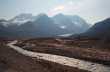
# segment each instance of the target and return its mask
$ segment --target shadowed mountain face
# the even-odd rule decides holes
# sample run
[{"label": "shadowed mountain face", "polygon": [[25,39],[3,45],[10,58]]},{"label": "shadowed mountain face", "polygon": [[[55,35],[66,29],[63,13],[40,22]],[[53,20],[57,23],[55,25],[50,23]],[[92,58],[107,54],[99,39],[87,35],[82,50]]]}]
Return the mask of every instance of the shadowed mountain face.
[{"label": "shadowed mountain face", "polygon": [[97,23],[86,32],[83,34],[82,35],[84,36],[98,38],[108,38],[106,39],[110,38],[110,18],[109,18],[105,20]]},{"label": "shadowed mountain face", "polygon": [[48,16],[44,14],[40,14],[37,16],[33,16],[30,14],[21,14],[17,16],[12,19],[7,21],[5,20],[0,20],[0,37],[16,38],[22,38],[26,37],[24,38],[39,37],[55,37],[59,35],[68,34],[82,33],[82,32],[86,31],[89,27],[89,26],[83,19],[78,16],[74,16],[59,14],[53,17],[48,17]]},{"label": "shadowed mountain face", "polygon": [[89,27],[89,26],[86,22],[85,20],[84,20],[80,17],[76,15],[71,16],[73,15],[67,15],[59,14],[53,17],[54,21],[55,19],[56,24],[60,25],[62,29],[66,30],[66,32],[71,33],[81,33],[86,31]]}]

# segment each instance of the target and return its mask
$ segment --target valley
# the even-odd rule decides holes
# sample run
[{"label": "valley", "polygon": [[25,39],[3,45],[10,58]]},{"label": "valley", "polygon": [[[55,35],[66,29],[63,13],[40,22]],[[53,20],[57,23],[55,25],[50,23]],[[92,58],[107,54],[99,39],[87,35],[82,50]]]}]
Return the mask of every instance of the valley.
[{"label": "valley", "polygon": [[7,46],[7,43],[11,42],[12,40],[10,41],[0,41],[0,72],[90,72],[85,70],[84,70],[69,66],[64,65],[49,61],[37,58],[38,57],[32,57],[26,56]]},{"label": "valley", "polygon": [[0,72],[110,72],[110,4],[110,0],[11,0],[13,1],[7,0],[0,0]]}]

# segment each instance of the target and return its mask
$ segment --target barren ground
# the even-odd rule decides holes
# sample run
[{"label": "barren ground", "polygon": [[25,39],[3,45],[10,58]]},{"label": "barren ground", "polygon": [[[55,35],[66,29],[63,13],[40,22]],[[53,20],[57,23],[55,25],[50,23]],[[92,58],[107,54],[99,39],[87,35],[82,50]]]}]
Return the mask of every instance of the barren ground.
[{"label": "barren ground", "polygon": [[80,59],[83,59],[89,61],[96,62],[107,65],[110,65],[110,43],[106,43],[104,44],[103,42],[103,44],[99,41],[101,40],[75,40],[59,39],[32,39],[30,40],[25,40],[21,42],[20,41],[17,45],[27,50],[33,51],[36,52],[47,53],[59,55],[63,56],[72,57]]},{"label": "barren ground", "polygon": [[89,71],[82,70],[75,68],[67,66],[61,65],[56,63],[43,60],[42,60],[35,58],[31,58],[18,53],[12,49],[11,49],[6,46],[3,45],[6,45],[2,43],[2,44],[0,43],[1,44],[0,49],[0,72],[87,72]]}]

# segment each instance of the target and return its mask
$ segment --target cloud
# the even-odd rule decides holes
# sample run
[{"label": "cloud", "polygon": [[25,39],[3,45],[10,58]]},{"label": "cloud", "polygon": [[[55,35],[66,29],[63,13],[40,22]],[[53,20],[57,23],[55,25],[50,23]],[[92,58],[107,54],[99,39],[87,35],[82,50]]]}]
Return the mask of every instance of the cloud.
[{"label": "cloud", "polygon": [[109,15],[110,11],[110,3],[109,5],[110,1],[110,0],[69,0],[67,1],[62,4],[57,5],[54,7],[49,10],[51,11],[48,11],[48,15],[51,16],[55,15],[56,14],[61,13],[73,15],[78,15],[82,17],[89,23],[93,24],[97,22],[106,18],[110,17],[110,13]]},{"label": "cloud", "polygon": [[56,7],[52,10],[55,11],[59,11],[64,10],[65,6],[63,5],[61,5]]},{"label": "cloud", "polygon": [[68,13],[74,10],[78,10],[79,8],[79,2],[74,2],[71,0],[67,2],[67,3],[59,5],[53,8],[49,11],[48,12],[47,14],[50,16],[52,16],[58,13]]},{"label": "cloud", "polygon": [[56,14],[64,11],[65,9],[65,5],[59,5],[55,7],[49,11],[48,12],[47,14],[50,16],[52,16]]},{"label": "cloud", "polygon": [[71,5],[73,4],[73,1],[71,1],[67,2]]}]

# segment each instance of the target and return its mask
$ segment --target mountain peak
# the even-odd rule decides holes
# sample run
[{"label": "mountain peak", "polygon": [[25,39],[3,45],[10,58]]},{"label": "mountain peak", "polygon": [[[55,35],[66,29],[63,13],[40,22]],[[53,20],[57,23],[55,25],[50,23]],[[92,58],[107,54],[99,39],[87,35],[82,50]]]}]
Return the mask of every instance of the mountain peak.
[{"label": "mountain peak", "polygon": [[14,17],[13,19],[23,20],[24,19],[30,19],[32,16],[32,14],[28,13],[24,13],[20,14]]},{"label": "mountain peak", "polygon": [[91,37],[102,38],[106,38],[110,37],[110,31],[109,33],[110,29],[110,18],[108,18],[104,20],[99,22],[98,22],[87,31],[83,34],[86,36]]},{"label": "mountain peak", "polygon": [[108,18],[104,20],[96,23],[94,26],[98,26],[105,25],[103,26],[109,25],[110,27],[110,18]]},{"label": "mountain peak", "polygon": [[108,18],[103,21],[110,22],[110,18]]},{"label": "mountain peak", "polygon": [[37,16],[40,17],[47,17],[49,16],[44,13],[41,13]]},{"label": "mountain peak", "polygon": [[58,14],[54,15],[56,16],[64,16],[64,14],[60,13]]},{"label": "mountain peak", "polygon": [[8,21],[4,19],[0,19],[0,22],[6,22]]},{"label": "mountain peak", "polygon": [[20,14],[9,20],[10,23],[15,23],[22,24],[33,19],[33,15],[29,13],[23,13],[21,14]]},{"label": "mountain peak", "polygon": [[37,16],[36,17],[37,22],[39,20],[47,20],[51,18],[47,17],[49,16],[43,13],[42,13]]},{"label": "mountain peak", "polygon": [[64,17],[65,15],[61,13],[57,14],[53,17]]}]

